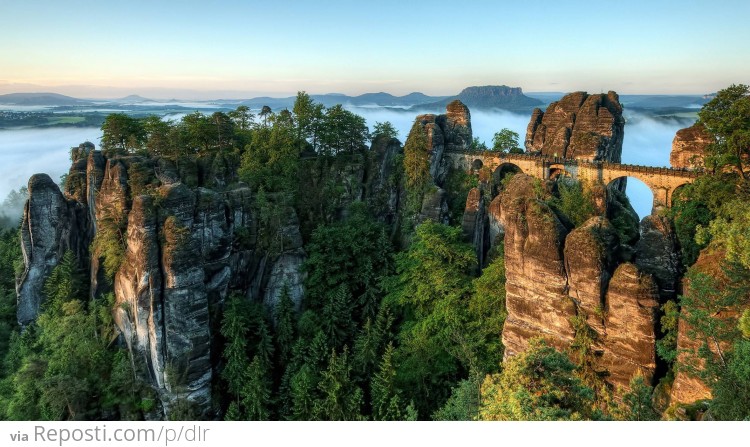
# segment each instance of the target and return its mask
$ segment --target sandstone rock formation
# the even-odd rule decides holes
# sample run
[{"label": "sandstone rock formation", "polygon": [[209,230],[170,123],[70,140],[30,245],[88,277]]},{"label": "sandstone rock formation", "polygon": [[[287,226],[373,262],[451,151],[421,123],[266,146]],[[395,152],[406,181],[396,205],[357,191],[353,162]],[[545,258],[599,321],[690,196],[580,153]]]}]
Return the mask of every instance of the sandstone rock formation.
[{"label": "sandstone rock formation", "polygon": [[18,322],[24,326],[35,320],[38,315],[44,296],[43,289],[46,278],[61,259],[67,250],[71,250],[79,260],[86,258],[90,241],[87,237],[88,215],[83,206],[74,201],[67,200],[49,176],[45,174],[36,174],[29,179],[28,189],[29,199],[26,204],[21,227],[22,249],[24,264],[24,269],[19,279],[17,289],[18,295],[17,314]]},{"label": "sandstone rock formation", "polygon": [[[680,318],[678,325],[676,372],[670,396],[671,404],[682,403],[690,403],[700,400],[711,399],[711,387],[694,372],[704,367],[704,362],[699,352],[704,343],[714,355],[720,350],[725,352],[732,347],[727,342],[714,339],[710,339],[697,333],[693,327],[684,318]],[[716,278],[720,288],[730,282],[722,266],[727,252],[710,245],[702,251],[691,269]],[[723,306],[719,312],[712,312],[711,317],[728,322],[731,327],[735,327],[740,313],[739,309]],[[684,295],[692,294],[690,283],[686,278],[683,285]],[[686,313],[690,310],[682,306],[681,313]],[[706,304],[709,304],[710,296],[705,296]]]},{"label": "sandstone rock formation", "polygon": [[474,246],[479,266],[483,266],[486,247],[485,238],[486,240],[487,221],[486,208],[483,198],[484,192],[479,188],[475,187],[470,190],[467,198],[462,221],[462,231],[465,239]]},{"label": "sandstone rock formation", "polygon": [[446,106],[446,114],[437,115],[429,114],[417,116],[415,122],[423,127],[427,136],[429,148],[428,147],[430,169],[430,173],[436,185],[443,186],[450,166],[443,160],[444,150],[455,151],[467,150],[472,142],[472,134],[470,112],[468,108],[458,100],[454,100]]},{"label": "sandstone rock formation", "polygon": [[558,101],[551,103],[544,112],[539,109],[534,109],[526,134],[525,145],[527,152],[538,153],[549,156],[620,162],[624,130],[624,121],[618,95],[611,91],[606,94],[590,95],[585,92],[570,93]]},{"label": "sandstone rock formation", "polygon": [[536,198],[533,178],[520,174],[513,177],[501,195],[503,213],[500,220],[505,231],[506,300],[508,314],[502,335],[506,358],[525,350],[530,339],[538,336],[547,339],[549,343],[560,349],[566,348],[576,335],[569,319],[576,315],[575,305],[566,292],[568,287],[563,255],[564,242],[567,231],[555,214],[546,204]]},{"label": "sandstone rock formation", "polygon": [[616,253],[618,242],[616,233],[607,219],[600,217],[593,217],[581,226],[571,231],[565,239],[564,258],[568,284],[568,294],[575,303],[580,313],[584,314],[588,325],[599,334],[603,335],[605,331],[602,318],[603,310],[605,306],[605,293],[616,262]]},{"label": "sandstone rock formation", "polygon": [[[275,306],[284,287],[288,288],[293,302],[299,307],[303,294],[301,266],[305,258],[297,215],[291,207],[281,211],[277,245],[261,245],[257,235],[257,220],[252,192],[241,183],[226,189],[232,178],[225,160],[200,160],[175,166],[172,161],[138,156],[115,156],[110,159],[86,146],[86,153],[75,159],[71,171],[74,180],[66,188],[67,200],[47,175],[36,175],[30,180],[29,197],[23,228],[25,271],[20,280],[18,317],[22,325],[33,321],[38,314],[44,280],[67,249],[73,250],[81,264],[88,262],[88,249],[95,233],[105,226],[123,235],[124,259],[115,273],[112,286],[106,276],[100,252],[93,253],[90,261],[93,298],[110,291],[115,293],[115,322],[140,374],[158,394],[166,416],[175,400],[186,399],[204,415],[211,406],[212,379],[218,356],[213,341],[219,328],[221,307],[229,293],[239,293],[251,300]],[[359,198],[364,187],[360,179],[351,193]]]},{"label": "sandstone rock formation", "polygon": [[668,218],[651,214],[642,220],[640,226],[640,238],[635,247],[635,262],[641,271],[651,274],[654,278],[659,289],[660,302],[663,303],[670,299],[675,299],[677,296],[678,284],[682,271],[679,248],[675,232]]},{"label": "sandstone rock formation", "polygon": [[610,281],[606,296],[606,316],[604,320],[606,335],[601,341],[603,352],[599,364],[609,375],[604,379],[610,384],[627,388],[632,377],[639,372],[649,384],[656,368],[656,354],[655,350],[656,332],[656,319],[658,307],[658,292],[656,284],[651,276],[640,271],[633,263],[623,263],[616,269]]},{"label": "sandstone rock formation", "polygon": [[707,146],[713,142],[713,139],[701,123],[695,123],[693,126],[679,130],[674,137],[672,145],[672,150],[670,154],[670,165],[674,168],[682,168],[693,169],[703,167],[703,159]]},{"label": "sandstone rock formation", "polygon": [[[499,216],[500,224],[495,231],[504,230],[506,278],[506,305],[508,313],[502,336],[507,357],[523,351],[532,337],[543,337],[560,350],[570,348],[579,331],[591,331],[591,366],[615,389],[627,389],[631,378],[638,372],[650,380],[656,368],[655,346],[658,303],[658,288],[652,276],[630,263],[622,263],[620,234],[605,217],[594,217],[569,232],[554,211],[536,196],[541,193],[533,178],[520,174],[513,177],[501,195],[499,207],[496,198],[490,206],[489,216]],[[588,329],[578,326],[582,322]]]}]

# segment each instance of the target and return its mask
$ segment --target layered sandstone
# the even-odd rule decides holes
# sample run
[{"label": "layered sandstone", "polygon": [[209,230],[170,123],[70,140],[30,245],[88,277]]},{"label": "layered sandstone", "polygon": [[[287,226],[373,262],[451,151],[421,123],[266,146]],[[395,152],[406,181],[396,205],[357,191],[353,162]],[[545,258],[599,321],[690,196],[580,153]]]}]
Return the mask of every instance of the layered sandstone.
[{"label": "layered sandstone", "polygon": [[590,95],[585,92],[570,93],[558,101],[551,103],[544,112],[539,109],[534,109],[526,134],[525,145],[527,152],[557,157],[620,162],[625,122],[622,116],[622,110],[617,93],[611,91],[606,94]]},{"label": "layered sandstone", "polygon": [[672,143],[672,150],[670,154],[670,165],[674,168],[683,168],[690,169],[701,168],[703,165],[703,159],[705,155],[707,147],[714,141],[712,137],[708,132],[702,123],[696,123],[692,126],[677,131]]},{"label": "layered sandstone", "polygon": [[635,264],[625,263],[617,267],[607,288],[604,324],[606,329],[606,336],[600,341],[604,351],[598,363],[607,373],[605,380],[612,385],[627,388],[632,377],[639,373],[650,383],[656,369],[656,354],[655,350],[656,332],[656,322],[658,307],[658,288],[651,275],[641,272]]},{"label": "layered sandstone", "polygon": [[573,341],[575,333],[570,320],[576,313],[575,303],[568,296],[563,250],[567,230],[549,206],[537,198],[533,178],[520,174],[513,177],[505,190],[501,193],[502,207],[501,223],[505,231],[506,303],[508,314],[502,334],[506,357],[525,351],[531,338],[542,337],[558,349],[564,349]]}]

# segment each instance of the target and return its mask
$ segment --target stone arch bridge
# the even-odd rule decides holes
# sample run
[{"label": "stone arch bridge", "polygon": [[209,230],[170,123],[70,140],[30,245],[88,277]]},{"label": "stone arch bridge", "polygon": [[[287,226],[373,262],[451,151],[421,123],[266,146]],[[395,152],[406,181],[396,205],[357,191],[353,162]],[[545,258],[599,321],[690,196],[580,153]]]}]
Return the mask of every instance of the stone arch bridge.
[{"label": "stone arch bridge", "polygon": [[631,177],[639,179],[651,189],[654,199],[653,209],[657,210],[664,207],[671,207],[673,193],[679,187],[692,182],[698,177],[699,172],[690,170],[624,164],[602,161],[579,160],[528,154],[505,154],[489,151],[446,151],[443,156],[450,158],[452,165],[457,168],[467,170],[486,167],[493,171],[504,166],[511,166],[528,175],[541,179],[549,179],[562,174],[585,183],[610,185],[613,181],[625,177]]}]

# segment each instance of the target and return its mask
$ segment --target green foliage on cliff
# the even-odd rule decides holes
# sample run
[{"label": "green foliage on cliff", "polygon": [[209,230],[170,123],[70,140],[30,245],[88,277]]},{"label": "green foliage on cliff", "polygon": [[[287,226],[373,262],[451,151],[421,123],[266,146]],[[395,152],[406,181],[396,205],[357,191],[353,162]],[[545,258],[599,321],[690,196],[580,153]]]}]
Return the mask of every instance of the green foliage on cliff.
[{"label": "green foliage on cliff", "polygon": [[549,203],[556,212],[562,215],[576,227],[581,225],[596,214],[596,209],[590,193],[583,186],[580,182],[562,178],[557,182],[558,194],[552,196]]},{"label": "green foliage on cliff", "polygon": [[10,337],[13,330],[17,325],[16,316],[16,300],[15,279],[22,265],[22,257],[19,229],[0,229],[0,359],[4,358],[8,350],[10,343]]},{"label": "green foliage on cliff", "polygon": [[743,182],[747,182],[748,161],[750,154],[750,89],[747,85],[739,84],[720,90],[713,99],[704,105],[698,114],[699,120],[715,139],[714,143],[709,145],[705,162],[708,168],[719,171],[727,167],[733,168],[736,174],[742,178]]},{"label": "green foliage on cliff", "polygon": [[123,364],[124,357],[121,351],[109,347],[115,332],[111,315],[113,300],[84,301],[82,274],[72,253],[67,252],[60,263],[52,272],[45,285],[46,301],[42,312],[34,325],[27,327],[23,334],[14,333],[11,339],[11,347],[4,364],[4,378],[0,384],[0,418],[14,420],[84,420],[99,419],[105,416],[123,418],[142,417],[140,385],[133,382],[129,363]]},{"label": "green foliage on cliff", "polygon": [[482,420],[576,420],[589,419],[597,416],[592,410],[594,396],[592,390],[586,387],[574,374],[575,366],[566,355],[556,350],[538,338],[531,341],[526,351],[511,358],[505,362],[501,373],[488,376],[482,384],[482,400],[479,415]]}]

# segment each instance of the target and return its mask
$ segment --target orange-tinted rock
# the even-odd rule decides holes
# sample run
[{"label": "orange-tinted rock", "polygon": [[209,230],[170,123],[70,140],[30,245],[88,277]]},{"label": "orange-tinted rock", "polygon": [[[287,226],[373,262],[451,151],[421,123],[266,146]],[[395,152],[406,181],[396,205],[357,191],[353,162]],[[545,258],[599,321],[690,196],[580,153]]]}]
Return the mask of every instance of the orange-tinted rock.
[{"label": "orange-tinted rock", "polygon": [[602,217],[592,217],[581,226],[572,230],[565,240],[564,258],[569,287],[568,294],[587,318],[587,324],[602,336],[605,332],[601,315],[604,307],[604,297],[610,278],[610,273],[614,268],[615,258],[618,242],[616,233],[607,219]]},{"label": "orange-tinted rock", "polygon": [[525,145],[528,152],[536,152],[549,156],[620,162],[624,130],[624,121],[618,95],[611,91],[607,94],[589,95],[585,92],[577,92],[566,95],[558,101],[551,103],[545,112],[535,108],[527,129]]},{"label": "orange-tinted rock", "polygon": [[651,276],[640,271],[633,263],[623,263],[615,270],[607,290],[605,316],[606,335],[601,341],[603,352],[598,364],[607,371],[606,381],[616,387],[620,386],[627,388],[632,377],[640,372],[649,383],[656,369],[656,359],[655,344],[656,336],[655,329],[658,306],[658,289],[656,283]]},{"label": "orange-tinted rock", "polygon": [[487,220],[486,209],[483,199],[483,193],[481,189],[474,187],[469,191],[462,220],[462,231],[465,239],[474,246],[478,262],[480,266],[484,265],[484,255],[485,251],[488,247],[485,246],[485,232]]},{"label": "orange-tinted rock", "polygon": [[546,204],[535,197],[534,178],[520,174],[513,177],[501,195],[502,207],[501,223],[505,230],[506,300],[508,315],[503,330],[502,336],[506,357],[525,351],[530,339],[541,336],[558,349],[565,349],[572,341],[575,334],[569,319],[576,314],[574,302],[567,296],[567,284],[563,256],[563,247],[567,231],[555,214]]},{"label": "orange-tinted rock", "polygon": [[[681,316],[678,326],[676,373],[670,397],[672,403],[688,403],[711,398],[711,388],[685,365],[691,365],[699,370],[704,367],[704,362],[698,353],[702,345],[706,342],[712,353],[717,353],[717,346],[714,340],[707,340],[698,335],[693,327]],[[692,269],[716,278],[719,284],[727,284],[729,280],[721,267],[726,253],[710,246],[702,251]],[[713,318],[733,320],[732,326],[736,325],[736,319],[740,313],[735,309],[727,309],[711,316]],[[690,283],[686,278],[683,285],[684,295],[688,296],[691,292]],[[730,348],[729,343],[719,341],[718,346],[723,351]],[[680,312],[689,312],[686,308],[682,307]]]},{"label": "orange-tinted rock", "polygon": [[701,123],[696,123],[693,126],[679,130],[674,137],[670,157],[670,165],[674,168],[686,168],[690,169],[702,167],[706,149],[714,140]]}]

